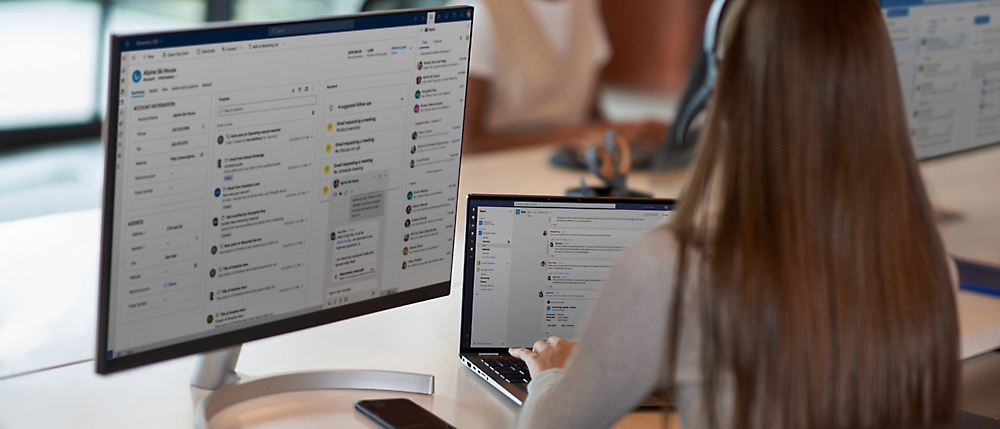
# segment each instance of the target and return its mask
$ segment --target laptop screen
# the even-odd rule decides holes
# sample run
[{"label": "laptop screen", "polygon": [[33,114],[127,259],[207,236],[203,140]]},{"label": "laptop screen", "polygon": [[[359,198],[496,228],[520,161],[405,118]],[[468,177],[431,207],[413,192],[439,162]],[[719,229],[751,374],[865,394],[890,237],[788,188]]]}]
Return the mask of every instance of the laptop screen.
[{"label": "laptop screen", "polygon": [[609,270],[622,250],[637,238],[669,220],[673,204],[671,200],[593,199],[542,197],[498,197],[470,196],[468,202],[468,219],[463,316],[463,348],[489,348],[530,347],[535,341],[555,335],[570,339],[576,338],[578,328],[585,318],[591,305],[604,285]]}]

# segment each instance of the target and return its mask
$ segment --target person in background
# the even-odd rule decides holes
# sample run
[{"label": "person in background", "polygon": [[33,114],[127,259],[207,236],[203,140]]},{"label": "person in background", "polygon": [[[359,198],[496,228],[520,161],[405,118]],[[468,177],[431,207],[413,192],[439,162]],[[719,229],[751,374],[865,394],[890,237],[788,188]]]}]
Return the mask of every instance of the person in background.
[{"label": "person in background", "polygon": [[869,0],[732,0],[723,22],[718,76],[695,162],[671,223],[643,235],[620,256],[583,326],[579,344],[554,337],[536,343],[533,349],[511,349],[512,354],[525,360],[533,376],[517,428],[608,428],[655,390],[673,389],[682,428],[896,428],[948,424],[956,418],[960,371],[958,323],[955,304],[957,274],[943,247],[914,155],[889,35],[877,3]]},{"label": "person in background", "polygon": [[667,130],[664,124],[651,121],[634,123],[612,123],[602,119],[597,106],[597,98],[602,71],[613,55],[597,0],[475,0],[454,2],[475,6],[463,149],[469,153],[547,143],[591,143],[600,141],[606,129],[612,125],[634,140],[642,140],[654,143],[660,141]]}]

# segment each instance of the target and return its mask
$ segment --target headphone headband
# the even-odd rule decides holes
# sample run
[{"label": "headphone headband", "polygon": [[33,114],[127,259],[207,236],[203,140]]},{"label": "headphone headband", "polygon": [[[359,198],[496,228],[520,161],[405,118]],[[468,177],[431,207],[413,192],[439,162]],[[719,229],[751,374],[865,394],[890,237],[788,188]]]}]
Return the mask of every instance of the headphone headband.
[{"label": "headphone headband", "polygon": [[714,0],[710,7],[706,21],[703,37],[703,48],[706,64],[706,73],[697,92],[680,108],[678,117],[674,124],[672,131],[676,149],[681,149],[687,146],[685,141],[692,122],[699,112],[704,109],[713,91],[717,69],[718,58],[717,54],[719,34],[721,30],[721,23],[728,0]]},{"label": "headphone headband", "polygon": [[714,71],[718,61],[717,54],[719,35],[720,35],[723,13],[728,0],[714,0],[709,10],[705,26],[703,38],[703,48],[708,59],[709,63],[709,68]]}]

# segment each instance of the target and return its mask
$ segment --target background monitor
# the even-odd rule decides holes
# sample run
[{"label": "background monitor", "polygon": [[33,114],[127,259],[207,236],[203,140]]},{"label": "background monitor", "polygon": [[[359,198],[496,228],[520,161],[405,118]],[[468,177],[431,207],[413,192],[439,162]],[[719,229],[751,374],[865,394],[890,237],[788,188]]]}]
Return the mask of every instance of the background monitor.
[{"label": "background monitor", "polygon": [[880,0],[892,41],[917,159],[926,159],[1000,143],[1000,0]]},{"label": "background monitor", "polygon": [[449,294],[472,15],[470,6],[291,22],[112,37],[109,114],[106,124],[106,176],[101,258],[97,371],[101,374],[209,350],[213,350]]}]

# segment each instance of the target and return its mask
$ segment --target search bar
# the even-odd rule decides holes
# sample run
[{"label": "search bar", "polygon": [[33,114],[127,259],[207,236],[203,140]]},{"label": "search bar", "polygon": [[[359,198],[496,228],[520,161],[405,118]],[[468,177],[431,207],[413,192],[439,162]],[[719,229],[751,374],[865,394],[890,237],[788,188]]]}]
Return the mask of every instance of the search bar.
[{"label": "search bar", "polygon": [[273,26],[268,28],[268,37],[279,37],[323,33],[351,30],[354,29],[354,19],[348,19],[346,20],[340,20],[324,22],[319,22],[295,24],[278,26]]},{"label": "search bar", "polygon": [[617,206],[612,203],[574,203],[570,202],[560,203],[536,202],[514,202],[514,207],[526,207],[549,208],[594,208],[613,209]]},{"label": "search bar", "polygon": [[275,110],[298,107],[315,105],[318,98],[314,95],[309,96],[305,96],[274,100],[263,101],[224,106],[219,106],[219,116],[225,116],[266,111]]}]

